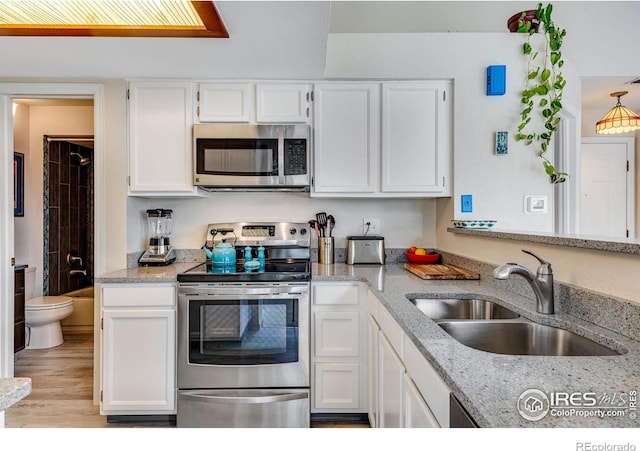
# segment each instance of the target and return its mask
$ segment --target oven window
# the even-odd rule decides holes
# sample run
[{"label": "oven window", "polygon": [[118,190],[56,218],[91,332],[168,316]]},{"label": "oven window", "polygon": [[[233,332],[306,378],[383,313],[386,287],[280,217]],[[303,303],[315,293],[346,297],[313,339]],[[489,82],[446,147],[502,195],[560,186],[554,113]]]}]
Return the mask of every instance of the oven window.
[{"label": "oven window", "polygon": [[223,365],[254,365],[298,362],[298,304],[296,299],[244,299],[242,300],[210,301],[189,300],[189,362],[198,364]]},{"label": "oven window", "polygon": [[198,174],[249,176],[278,176],[277,140],[269,139],[199,139],[197,143],[197,164]]}]

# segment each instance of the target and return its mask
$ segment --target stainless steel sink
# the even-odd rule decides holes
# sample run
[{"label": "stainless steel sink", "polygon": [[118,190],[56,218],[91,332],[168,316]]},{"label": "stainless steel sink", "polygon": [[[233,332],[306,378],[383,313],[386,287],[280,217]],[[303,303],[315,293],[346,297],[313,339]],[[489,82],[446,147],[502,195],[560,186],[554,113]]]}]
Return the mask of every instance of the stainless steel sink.
[{"label": "stainless steel sink", "polygon": [[525,321],[507,322],[468,321],[464,322],[440,322],[439,326],[461,343],[472,348],[488,352],[500,354],[521,355],[556,356],[603,356],[618,355],[621,354],[600,344],[567,330]]},{"label": "stainless steel sink", "polygon": [[490,301],[478,299],[466,299],[454,298],[448,299],[426,298],[409,299],[410,301],[426,315],[435,320],[452,319],[471,320],[475,319],[479,320],[496,319],[510,319],[519,318],[518,314],[500,305]]}]

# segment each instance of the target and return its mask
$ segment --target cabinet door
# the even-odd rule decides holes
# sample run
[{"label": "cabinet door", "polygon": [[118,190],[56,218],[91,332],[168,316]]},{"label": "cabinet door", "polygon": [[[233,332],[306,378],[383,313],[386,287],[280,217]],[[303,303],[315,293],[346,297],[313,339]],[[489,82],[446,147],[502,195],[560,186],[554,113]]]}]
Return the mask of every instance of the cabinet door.
[{"label": "cabinet door", "polygon": [[360,355],[359,328],[359,312],[355,311],[314,311],[314,342],[315,350],[314,355],[317,357],[357,357]]},{"label": "cabinet door", "polygon": [[401,360],[394,351],[393,348],[382,332],[379,332],[378,341],[378,367],[379,371],[378,378],[379,395],[378,399],[379,405],[379,413],[378,417],[379,427],[384,428],[398,428],[403,427],[403,381],[405,370]]},{"label": "cabinet door", "polygon": [[438,423],[409,376],[405,373],[403,386],[404,424],[404,428],[439,428]]},{"label": "cabinet door", "polygon": [[105,309],[103,313],[103,326],[102,397],[101,410],[106,414],[132,414],[175,413],[175,396],[176,392],[175,369],[175,311],[166,309],[131,310]]},{"label": "cabinet door", "polygon": [[233,83],[208,83],[199,85],[198,97],[199,101],[198,110],[198,117],[200,122],[251,122],[251,106],[253,102],[252,85],[247,83],[231,84]]},{"label": "cabinet door", "polygon": [[373,193],[377,190],[379,175],[379,84],[319,84],[314,86],[314,160],[315,164],[313,193]]},{"label": "cabinet door", "polygon": [[193,184],[192,153],[192,135],[193,113],[191,84],[180,82],[131,82],[129,92],[129,194],[134,195],[195,195],[197,191]]},{"label": "cabinet door", "polygon": [[319,362],[314,365],[314,409],[330,409],[334,411],[343,411],[346,409],[353,411],[360,408],[360,391],[359,387],[360,373],[360,365],[354,362],[350,363],[329,363]]},{"label": "cabinet door", "polygon": [[432,83],[384,83],[382,89],[382,191],[390,193],[444,193],[450,169],[451,151],[451,97],[448,83]]},{"label": "cabinet door", "polygon": [[256,87],[256,118],[257,122],[289,123],[306,123],[309,119],[309,106],[310,87],[306,84],[258,84]]}]

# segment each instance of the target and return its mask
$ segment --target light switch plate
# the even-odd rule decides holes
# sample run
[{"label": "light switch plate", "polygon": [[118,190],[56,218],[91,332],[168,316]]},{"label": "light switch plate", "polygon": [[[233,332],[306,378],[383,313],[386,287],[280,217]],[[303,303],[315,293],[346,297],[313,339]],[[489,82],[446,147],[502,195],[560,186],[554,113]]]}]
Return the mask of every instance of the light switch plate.
[{"label": "light switch plate", "polygon": [[544,214],[548,213],[548,197],[541,195],[531,195],[524,197],[524,210],[526,214]]},{"label": "light switch plate", "polygon": [[471,194],[467,194],[465,195],[461,195],[461,212],[464,213],[469,213],[473,211],[472,195]]}]

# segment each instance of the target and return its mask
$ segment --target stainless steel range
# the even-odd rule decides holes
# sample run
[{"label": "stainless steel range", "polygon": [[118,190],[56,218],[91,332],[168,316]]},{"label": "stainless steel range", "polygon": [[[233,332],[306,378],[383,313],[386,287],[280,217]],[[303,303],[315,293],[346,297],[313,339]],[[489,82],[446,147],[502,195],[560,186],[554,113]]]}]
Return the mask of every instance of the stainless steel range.
[{"label": "stainless steel range", "polygon": [[178,387],[177,427],[309,427],[309,337],[310,231],[307,223],[234,223],[230,224],[210,224],[207,229],[207,262],[179,276],[177,377]]}]

